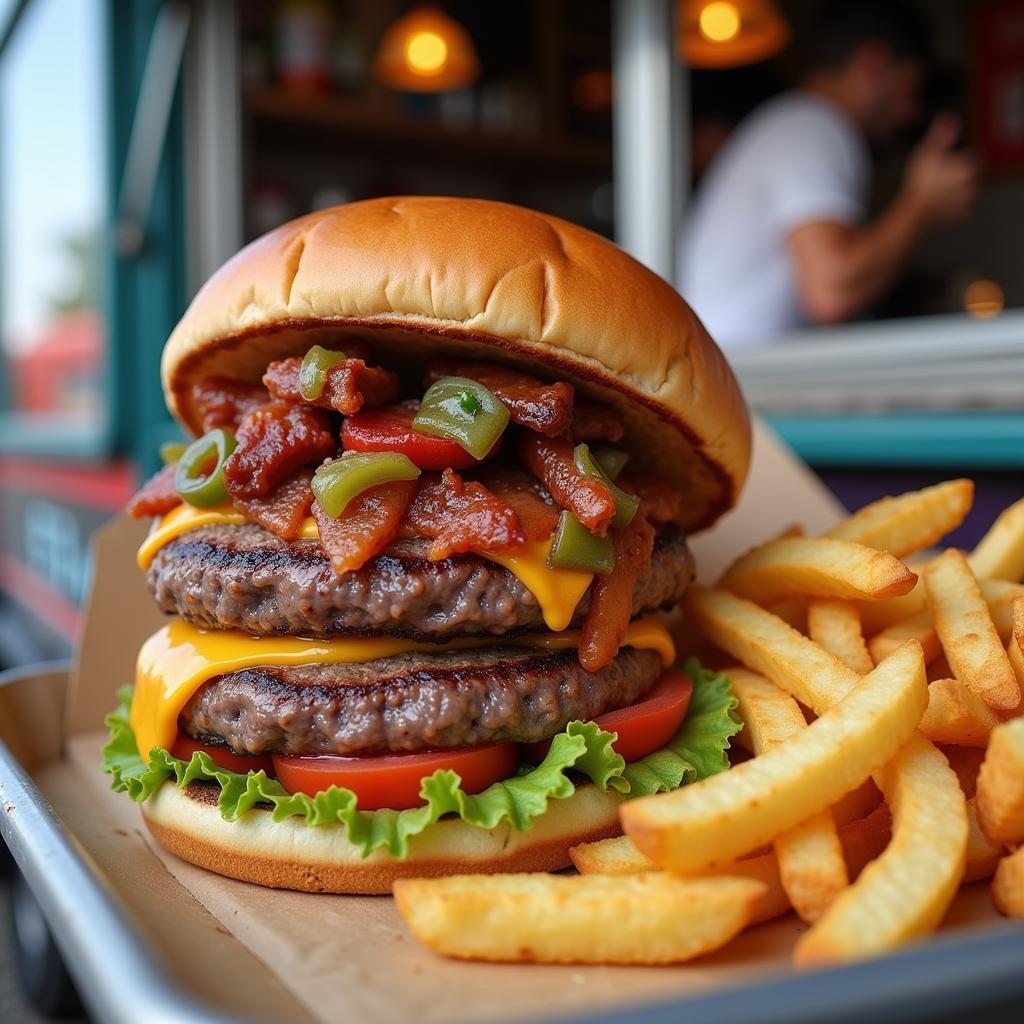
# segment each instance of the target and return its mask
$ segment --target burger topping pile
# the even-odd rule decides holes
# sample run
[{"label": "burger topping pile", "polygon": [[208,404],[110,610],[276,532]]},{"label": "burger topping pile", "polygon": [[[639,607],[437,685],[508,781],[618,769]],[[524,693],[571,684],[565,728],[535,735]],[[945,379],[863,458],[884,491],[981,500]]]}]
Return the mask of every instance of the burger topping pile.
[{"label": "burger topping pile", "polygon": [[579,649],[580,663],[593,672],[612,662],[631,618],[636,581],[650,560],[657,526],[680,521],[681,496],[660,479],[622,473],[629,454],[611,446],[625,435],[624,424],[614,411],[577,399],[569,383],[549,383],[513,369],[485,362],[440,358],[427,365],[421,396],[401,401],[399,377],[391,370],[375,364],[365,344],[346,341],[344,352],[315,345],[304,355],[271,362],[260,386],[222,377],[195,384],[192,395],[206,433],[183,451],[164,453],[171,460],[134,498],[128,509],[136,517],[163,516],[184,502],[203,510],[230,507],[287,542],[314,535],[306,527],[311,515],[321,545],[337,575],[358,570],[398,539],[423,538],[433,561],[468,552],[510,555],[530,543],[546,543],[548,566],[594,573]]}]

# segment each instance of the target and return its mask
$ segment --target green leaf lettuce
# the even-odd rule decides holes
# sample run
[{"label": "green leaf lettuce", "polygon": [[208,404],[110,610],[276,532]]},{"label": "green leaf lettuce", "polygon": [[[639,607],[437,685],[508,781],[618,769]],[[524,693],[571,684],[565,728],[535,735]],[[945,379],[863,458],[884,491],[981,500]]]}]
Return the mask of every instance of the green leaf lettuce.
[{"label": "green leaf lettuce", "polygon": [[342,822],[349,840],[365,855],[382,848],[399,860],[407,855],[410,840],[446,815],[456,815],[472,825],[491,830],[506,820],[517,830],[527,830],[547,809],[549,801],[568,798],[576,791],[569,772],[584,776],[603,791],[611,790],[627,798],[673,789],[726,769],[729,740],[740,727],[727,677],[706,670],[692,658],[684,668],[695,684],[690,706],[680,731],[667,746],[629,765],[610,747],[615,737],[592,722],[572,722],[553,739],[548,755],[539,766],[523,765],[518,774],[474,795],[463,792],[457,772],[441,769],[423,780],[421,793],[426,805],[414,809],[360,811],[353,791],[334,786],[314,796],[291,794],[262,771],[242,774],[219,768],[206,753],[196,751],[188,762],[176,758],[163,748],[152,748],[148,765],[141,759],[129,721],[131,689],[121,690],[119,707],[105,719],[111,735],[103,750],[102,769],[112,776],[112,789],[126,792],[133,801],[142,802],[168,780],[182,789],[194,781],[220,784],[219,810],[231,822],[258,805],[271,809],[275,822],[296,817],[309,827]]}]

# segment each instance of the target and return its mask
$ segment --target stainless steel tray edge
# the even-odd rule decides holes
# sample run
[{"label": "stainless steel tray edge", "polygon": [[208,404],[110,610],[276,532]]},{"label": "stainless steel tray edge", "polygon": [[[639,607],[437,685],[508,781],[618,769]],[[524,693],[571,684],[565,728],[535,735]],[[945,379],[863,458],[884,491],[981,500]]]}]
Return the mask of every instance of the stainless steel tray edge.
[{"label": "stainless steel tray edge", "polygon": [[[0,834],[10,849],[18,867],[40,905],[85,1005],[97,1021],[121,1024],[245,1024],[240,1017],[228,1016],[189,997],[160,966],[129,914],[73,840],[50,805],[1,739],[0,744]],[[55,670],[55,666],[33,666],[30,674]],[[0,679],[0,686],[21,676],[11,672]]]}]

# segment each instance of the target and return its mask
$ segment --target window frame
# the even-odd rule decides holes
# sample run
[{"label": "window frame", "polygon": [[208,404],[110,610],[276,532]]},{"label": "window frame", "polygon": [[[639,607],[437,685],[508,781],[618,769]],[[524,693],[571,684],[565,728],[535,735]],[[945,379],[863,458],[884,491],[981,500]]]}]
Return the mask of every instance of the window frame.
[{"label": "window frame", "polygon": [[[106,326],[107,341],[102,378],[104,408],[95,430],[67,429],[58,416],[43,422],[9,410],[9,388],[0,389],[0,454],[103,462],[121,454],[132,458],[144,469],[152,465],[160,441],[176,434],[160,393],[159,362],[162,346],[185,304],[185,206],[183,118],[180,75],[145,228],[145,244],[139,256],[125,258],[116,251],[114,236],[122,174],[153,29],[165,0],[106,0],[102,5],[105,77],[105,182],[106,206],[103,232],[104,288],[101,310]],[[26,12],[39,0],[18,0],[0,29],[0,63]],[[5,380],[10,380],[5,352],[1,357]]]}]

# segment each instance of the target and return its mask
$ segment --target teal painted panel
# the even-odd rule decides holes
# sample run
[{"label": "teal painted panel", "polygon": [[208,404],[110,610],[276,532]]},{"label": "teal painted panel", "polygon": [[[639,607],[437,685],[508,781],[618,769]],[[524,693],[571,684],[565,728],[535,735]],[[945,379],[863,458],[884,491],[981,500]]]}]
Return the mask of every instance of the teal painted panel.
[{"label": "teal painted panel", "polygon": [[941,413],[894,413],[823,416],[794,415],[770,417],[769,422],[803,459],[813,465],[878,467],[958,467],[994,469],[1024,469],[1024,412],[986,412],[969,411]]}]

